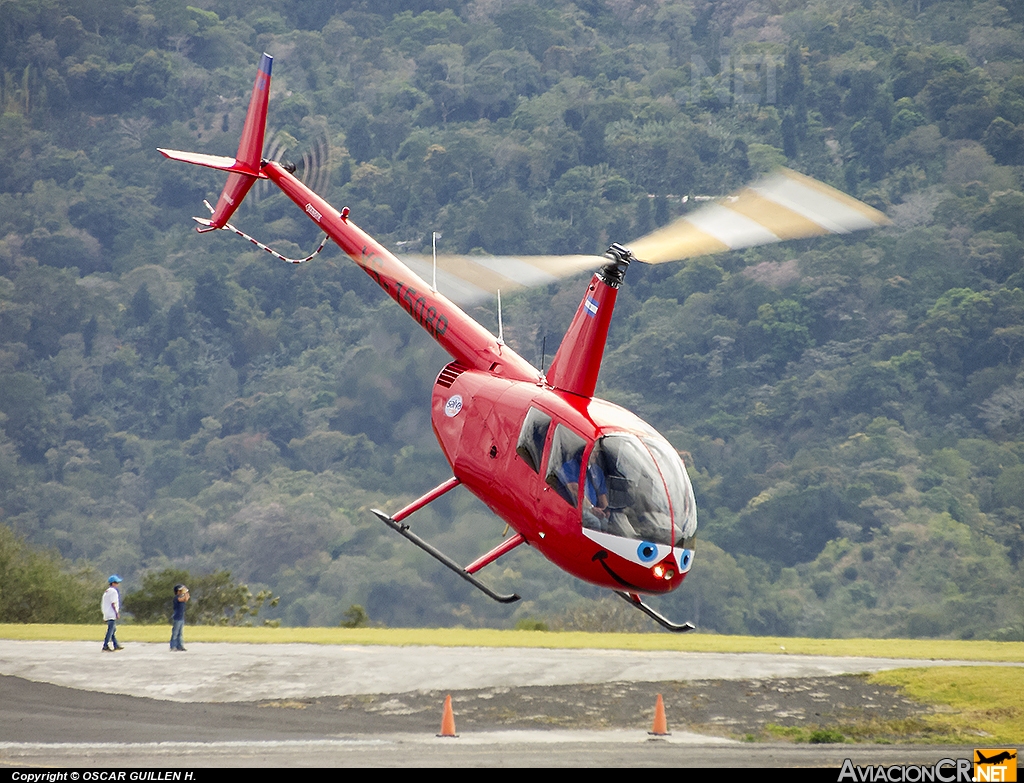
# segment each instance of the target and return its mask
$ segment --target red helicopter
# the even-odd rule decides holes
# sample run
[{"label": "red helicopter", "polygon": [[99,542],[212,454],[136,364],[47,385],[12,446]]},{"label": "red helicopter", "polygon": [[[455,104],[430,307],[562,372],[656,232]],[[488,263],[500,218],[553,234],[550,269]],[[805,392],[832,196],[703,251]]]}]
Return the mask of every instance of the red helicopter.
[{"label": "red helicopter", "polygon": [[[522,544],[528,544],[571,575],[611,590],[672,632],[689,631],[693,624],[671,622],[642,601],[641,594],[665,594],[679,587],[693,563],[697,517],[693,490],[683,462],[669,442],[633,413],[593,396],[617,293],[632,262],[658,263],[789,239],[875,227],[889,222],[881,213],[819,182],[783,169],[726,199],[708,205],[625,247],[614,243],[603,256],[508,258],[449,257],[436,260],[431,285],[350,221],[348,207],[339,212],[294,176],[295,167],[262,157],[273,57],[264,53],[258,69],[236,158],[161,149],[165,157],[229,172],[227,181],[210,218],[196,218],[199,232],[229,229],[283,260],[299,264],[315,256],[330,238],[453,357],[437,377],[432,396],[432,426],[454,476],[393,515],[373,510],[382,521],[496,601],[510,603],[520,596],[496,594],[475,576],[483,568]],[[475,321],[437,289],[437,265],[447,286],[457,295],[548,282],[556,277],[597,268],[547,373],[537,369],[503,342]],[[515,534],[464,568],[412,532],[407,521],[412,514],[462,484],[513,529]],[[327,234],[318,249],[305,259],[286,259],[227,222],[248,192],[260,179],[274,183]]]}]

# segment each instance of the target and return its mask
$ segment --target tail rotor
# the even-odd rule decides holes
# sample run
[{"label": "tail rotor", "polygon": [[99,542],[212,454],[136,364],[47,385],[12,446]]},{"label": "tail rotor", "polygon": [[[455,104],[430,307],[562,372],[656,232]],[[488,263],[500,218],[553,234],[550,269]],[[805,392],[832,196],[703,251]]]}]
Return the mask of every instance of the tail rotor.
[{"label": "tail rotor", "polygon": [[[295,166],[295,175],[314,192],[323,193],[329,188],[331,176],[331,152],[326,132],[320,129],[309,143],[300,143],[295,137],[283,130],[275,130],[268,133],[269,142],[267,148],[265,159]],[[269,182],[261,181],[252,195],[258,201],[267,196],[270,186]]]}]

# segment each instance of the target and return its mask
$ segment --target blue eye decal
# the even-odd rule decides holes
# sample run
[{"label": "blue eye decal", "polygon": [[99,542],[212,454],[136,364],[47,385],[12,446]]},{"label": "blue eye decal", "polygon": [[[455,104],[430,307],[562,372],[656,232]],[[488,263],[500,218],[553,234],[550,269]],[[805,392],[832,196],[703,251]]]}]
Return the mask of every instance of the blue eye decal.
[{"label": "blue eye decal", "polygon": [[684,553],[682,559],[681,564],[684,568],[688,565],[690,560],[690,556],[689,552],[684,550]]},{"label": "blue eye decal", "polygon": [[655,545],[647,542],[642,542],[637,549],[637,555],[641,562],[646,563],[652,562],[657,558],[658,550]]}]

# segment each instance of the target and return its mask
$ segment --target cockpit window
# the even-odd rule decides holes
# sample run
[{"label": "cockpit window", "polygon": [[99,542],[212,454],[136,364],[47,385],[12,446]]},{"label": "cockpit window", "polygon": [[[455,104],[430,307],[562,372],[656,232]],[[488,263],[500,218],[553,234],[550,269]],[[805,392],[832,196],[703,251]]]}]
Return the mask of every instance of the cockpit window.
[{"label": "cockpit window", "polygon": [[535,473],[539,473],[544,445],[551,422],[551,417],[535,408],[531,407],[523,423],[517,444],[516,452]]},{"label": "cockpit window", "polygon": [[668,491],[673,513],[675,545],[693,549],[692,540],[696,533],[697,520],[696,507],[692,486],[684,465],[677,453],[663,440],[652,438],[642,438],[651,452],[660,469]]},{"label": "cockpit window", "polygon": [[642,440],[631,434],[615,434],[601,437],[592,449],[586,479],[597,487],[604,485],[607,493],[594,492],[595,502],[585,499],[583,510],[584,527],[618,536],[677,547],[695,534],[696,514],[690,483],[678,455],[659,439],[646,437]]},{"label": "cockpit window", "polygon": [[579,484],[582,468],[582,463],[586,442],[583,438],[559,423],[556,427],[552,442],[545,479],[547,484],[557,491],[559,495],[574,507],[578,506]]}]

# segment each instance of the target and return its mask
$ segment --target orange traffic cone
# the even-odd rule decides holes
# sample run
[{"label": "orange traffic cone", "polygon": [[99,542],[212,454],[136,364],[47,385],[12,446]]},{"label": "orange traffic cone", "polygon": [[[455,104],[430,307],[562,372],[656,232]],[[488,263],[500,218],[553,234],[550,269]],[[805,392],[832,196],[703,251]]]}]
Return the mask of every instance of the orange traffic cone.
[{"label": "orange traffic cone", "polygon": [[652,729],[649,734],[655,736],[667,736],[671,734],[668,730],[663,699],[661,694],[657,694],[655,713]]},{"label": "orange traffic cone", "polygon": [[445,700],[442,719],[441,732],[435,736],[442,737],[457,737],[453,712],[451,696],[447,695]]}]

